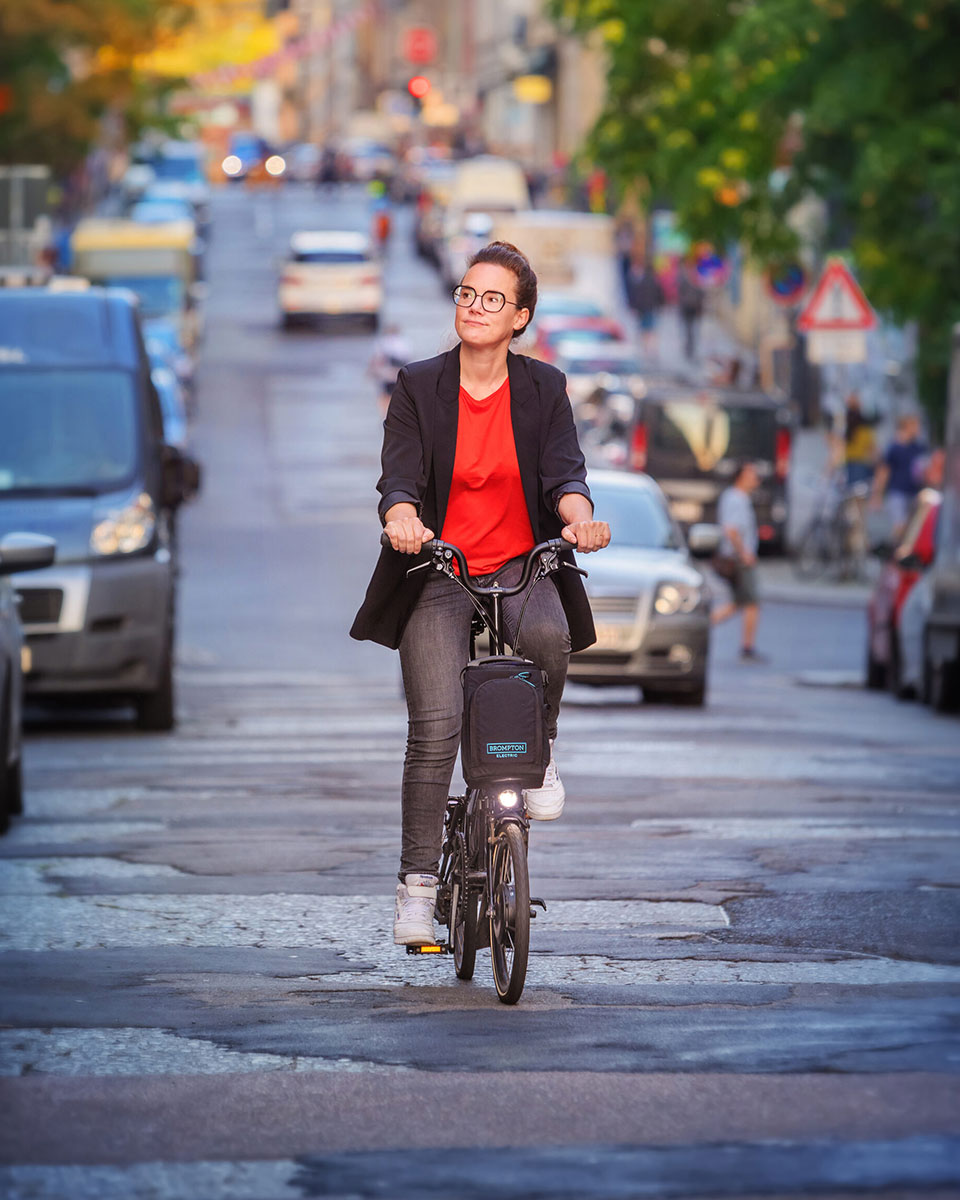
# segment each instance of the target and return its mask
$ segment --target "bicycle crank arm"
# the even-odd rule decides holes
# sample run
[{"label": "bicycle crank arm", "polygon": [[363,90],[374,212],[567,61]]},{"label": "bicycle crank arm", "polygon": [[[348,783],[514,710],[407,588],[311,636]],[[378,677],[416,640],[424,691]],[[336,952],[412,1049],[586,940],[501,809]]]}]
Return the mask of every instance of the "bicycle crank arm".
[{"label": "bicycle crank arm", "polygon": [[424,954],[441,955],[453,953],[449,943],[441,943],[418,945],[406,945],[406,953],[409,955],[420,955]]}]

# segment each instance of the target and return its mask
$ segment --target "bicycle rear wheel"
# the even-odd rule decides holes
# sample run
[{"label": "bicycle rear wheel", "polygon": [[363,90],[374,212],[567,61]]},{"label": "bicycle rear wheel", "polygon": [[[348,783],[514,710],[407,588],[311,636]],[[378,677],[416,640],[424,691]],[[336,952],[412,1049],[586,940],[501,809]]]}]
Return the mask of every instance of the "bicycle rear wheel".
[{"label": "bicycle rear wheel", "polygon": [[451,876],[450,939],[453,952],[455,973],[461,980],[469,980],[473,977],[476,957],[479,896],[471,892],[468,885],[466,854],[461,840],[453,865]]},{"label": "bicycle rear wheel", "polygon": [[821,578],[839,558],[841,552],[836,533],[832,525],[821,519],[814,519],[804,534],[797,549],[794,565],[794,571],[798,578],[809,580]]},{"label": "bicycle rear wheel", "polygon": [[530,911],[529,877],[525,845],[521,829],[516,824],[508,824],[499,834],[494,845],[491,878],[490,944],[494,979],[499,999],[506,1004],[515,1004],[520,997],[524,985],[529,951]]}]

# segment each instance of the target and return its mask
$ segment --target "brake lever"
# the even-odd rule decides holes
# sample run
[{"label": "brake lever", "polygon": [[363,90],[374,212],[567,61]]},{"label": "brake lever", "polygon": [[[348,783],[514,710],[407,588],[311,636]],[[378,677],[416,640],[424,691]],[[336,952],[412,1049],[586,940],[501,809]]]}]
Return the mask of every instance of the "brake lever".
[{"label": "brake lever", "polygon": [[417,572],[430,567],[434,565],[434,559],[430,559],[425,562],[419,564],[407,570],[405,575],[408,577]]},{"label": "brake lever", "polygon": [[564,561],[560,564],[563,568],[571,570],[585,578],[589,578],[589,574],[586,570],[568,562]]}]

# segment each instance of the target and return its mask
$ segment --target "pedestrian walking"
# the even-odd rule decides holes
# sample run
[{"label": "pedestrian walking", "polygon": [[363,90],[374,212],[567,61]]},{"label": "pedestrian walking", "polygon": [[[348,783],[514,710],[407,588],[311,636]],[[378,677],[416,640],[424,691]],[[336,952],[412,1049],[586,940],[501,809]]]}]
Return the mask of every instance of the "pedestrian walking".
[{"label": "pedestrian walking", "polygon": [[692,362],[696,357],[696,348],[699,323],[703,313],[705,296],[702,286],[692,273],[692,267],[688,264],[680,268],[677,281],[677,296],[678,308],[684,330],[684,353],[687,360]]},{"label": "pedestrian walking", "polygon": [[403,366],[411,360],[412,354],[410,344],[396,323],[390,323],[376,343],[367,372],[377,383],[382,411],[385,415],[388,403],[396,384],[399,372]]},{"label": "pedestrian walking", "polygon": [[636,313],[640,324],[642,349],[645,356],[649,358],[655,357],[657,352],[656,327],[658,312],[664,301],[664,292],[651,261],[647,260],[641,264],[633,264],[630,269],[627,282],[628,300],[630,306]]},{"label": "pedestrian walking", "polygon": [[863,412],[858,391],[851,391],[846,399],[843,417],[842,446],[842,458],[848,487],[871,482],[875,471],[877,455],[875,428],[879,421],[879,413],[868,416]]},{"label": "pedestrian walking", "polygon": [[759,483],[759,475],[754,462],[744,462],[739,467],[732,484],[721,494],[718,505],[718,522],[723,532],[721,544],[713,562],[715,570],[728,584],[732,593],[732,601],[713,610],[711,620],[713,624],[719,624],[740,612],[742,616],[741,660],[747,662],[765,661],[756,649],[755,643],[759,614],[759,596],[756,568],[759,539],[752,495]]},{"label": "pedestrian walking", "polygon": [[635,250],[635,232],[631,221],[623,219],[616,228],[615,241],[617,257],[624,294],[629,305],[630,302],[630,279],[633,257]]},{"label": "pedestrian walking", "polygon": [[[443,817],[460,740],[463,700],[461,675],[469,656],[473,601],[450,578],[432,571],[408,572],[412,559],[435,534],[463,549],[470,573],[488,585],[495,577],[508,587],[519,581],[523,557],[542,540],[560,536],[580,552],[592,552],[609,544],[610,526],[594,519],[585,468],[563,375],[555,367],[508,351],[511,341],[526,330],[536,307],[537,279],[525,255],[508,243],[494,242],[477,252],[453,295],[459,344],[445,354],[406,366],[401,372],[384,423],[379,513],[391,545],[383,550],[350,635],[399,649],[408,715],[408,737],[401,790],[402,851],[394,921],[394,942],[413,946],[433,942]],[[596,640],[591,611],[579,574],[565,570],[504,603],[508,640],[515,634],[521,606],[530,604],[524,631],[524,652],[547,672],[546,707],[551,756],[541,787],[524,791],[525,812],[536,821],[558,819],[566,797],[552,750],[569,655]]]},{"label": "pedestrian walking", "polygon": [[898,418],[894,439],[889,446],[875,472],[871,502],[873,509],[885,508],[891,526],[892,540],[896,542],[905,525],[911,505],[922,485],[922,469],[929,450],[921,436],[920,421],[916,415],[910,414]]}]

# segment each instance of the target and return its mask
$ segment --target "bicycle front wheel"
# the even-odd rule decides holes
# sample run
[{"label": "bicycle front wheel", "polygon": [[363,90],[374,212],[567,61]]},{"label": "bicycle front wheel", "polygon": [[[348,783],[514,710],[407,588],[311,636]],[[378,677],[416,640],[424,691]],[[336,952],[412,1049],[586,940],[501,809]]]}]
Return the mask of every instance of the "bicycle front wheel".
[{"label": "bicycle front wheel", "polygon": [[516,824],[508,824],[500,833],[493,848],[491,879],[490,945],[494,979],[499,999],[505,1004],[515,1004],[519,999],[524,986],[529,951],[530,911],[529,877],[525,845],[521,829]]}]

